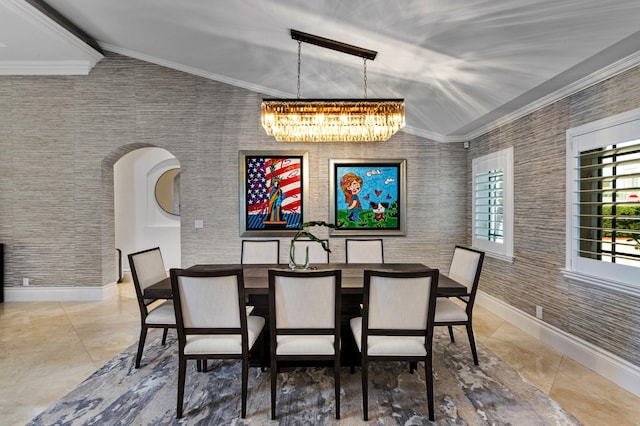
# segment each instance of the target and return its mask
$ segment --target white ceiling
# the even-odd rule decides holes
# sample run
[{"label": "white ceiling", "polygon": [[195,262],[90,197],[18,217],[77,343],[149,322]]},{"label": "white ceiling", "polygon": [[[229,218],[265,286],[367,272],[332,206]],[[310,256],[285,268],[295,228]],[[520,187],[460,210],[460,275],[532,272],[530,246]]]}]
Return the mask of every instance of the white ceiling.
[{"label": "white ceiling", "polygon": [[[640,0],[629,0],[312,0],[46,0],[47,4],[99,43],[104,49],[264,93],[268,97],[296,97],[297,45],[288,32],[291,28],[379,52],[375,60],[367,62],[368,98],[405,98],[407,132],[444,142],[467,140],[548,103],[640,63]],[[103,56],[39,10],[39,0],[0,0],[0,74],[86,74]],[[301,56],[301,98],[359,98],[363,96],[363,59],[304,43]]]}]

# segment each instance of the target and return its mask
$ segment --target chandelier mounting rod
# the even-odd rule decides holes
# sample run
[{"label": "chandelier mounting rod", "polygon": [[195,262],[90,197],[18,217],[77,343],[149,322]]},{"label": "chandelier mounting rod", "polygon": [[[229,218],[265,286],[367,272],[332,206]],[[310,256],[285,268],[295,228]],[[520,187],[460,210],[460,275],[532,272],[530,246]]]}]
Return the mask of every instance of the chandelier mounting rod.
[{"label": "chandelier mounting rod", "polygon": [[292,39],[326,48],[348,54],[361,57],[369,60],[373,60],[376,58],[377,52],[372,50],[359,47],[322,37],[292,29],[290,31]]}]

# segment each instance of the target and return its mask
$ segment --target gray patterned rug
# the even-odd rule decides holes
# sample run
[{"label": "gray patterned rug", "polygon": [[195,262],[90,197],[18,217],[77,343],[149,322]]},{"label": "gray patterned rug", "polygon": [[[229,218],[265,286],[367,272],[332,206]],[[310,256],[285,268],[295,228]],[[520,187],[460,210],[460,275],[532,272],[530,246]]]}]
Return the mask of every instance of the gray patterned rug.
[{"label": "gray patterned rug", "polygon": [[[323,368],[283,369],[279,375],[277,405],[278,421],[270,421],[270,390],[269,371],[261,372],[259,368],[250,368],[248,405],[246,419],[240,419],[240,363],[230,361],[210,361],[210,370],[206,373],[195,372],[195,362],[189,362],[185,390],[184,419],[175,420],[177,391],[177,343],[174,332],[170,332],[166,347],[161,345],[161,332],[150,330],[140,370],[133,368],[136,344],[114,358],[71,392],[32,420],[29,425],[156,425],[167,424],[230,425],[363,425],[360,372],[351,375],[348,367],[341,370],[341,420],[336,422],[332,370]],[[434,387],[436,425],[578,425],[578,421],[536,388],[523,380],[519,374],[482,345],[478,345],[480,365],[474,367],[466,338],[461,337],[455,344],[450,343],[447,334],[438,330],[434,342]],[[407,363],[372,363],[369,378],[369,423],[380,425],[417,425],[430,424],[427,414],[423,364],[419,365],[418,371],[410,375]]]}]

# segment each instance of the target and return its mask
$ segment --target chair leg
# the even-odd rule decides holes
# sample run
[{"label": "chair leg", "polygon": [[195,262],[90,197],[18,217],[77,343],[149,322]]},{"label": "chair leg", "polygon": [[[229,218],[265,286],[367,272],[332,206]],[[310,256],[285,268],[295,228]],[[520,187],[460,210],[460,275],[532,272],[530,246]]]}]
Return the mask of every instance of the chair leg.
[{"label": "chair leg", "polygon": [[276,392],[277,372],[278,366],[272,351],[271,368],[270,366],[271,386],[271,419],[274,420],[276,419]]},{"label": "chair leg", "polygon": [[470,322],[466,324],[466,326],[467,332],[470,345],[474,362],[475,365],[479,365],[475,342],[474,335],[471,323]]},{"label": "chair leg", "polygon": [[205,372],[206,373],[208,368],[207,363],[207,359],[203,359],[202,362],[202,372]]},{"label": "chair leg", "polygon": [[427,391],[428,407],[428,417],[430,421],[435,421],[434,408],[433,380],[432,359],[431,354],[428,354],[425,360],[425,379]]},{"label": "chair leg", "polygon": [[335,389],[336,411],[336,419],[340,419],[340,358],[340,354],[338,354],[334,363],[334,377]]},{"label": "chair leg", "polygon": [[248,360],[246,356],[242,361],[242,383],[241,406],[241,418],[245,419],[246,415],[247,396],[248,390]]},{"label": "chair leg", "polygon": [[198,372],[202,372],[202,361],[199,359],[197,359],[196,362],[196,371]]},{"label": "chair leg", "polygon": [[138,348],[136,357],[135,366],[136,369],[140,367],[141,360],[147,333],[147,327],[144,325],[142,325],[140,335]]},{"label": "chair leg", "polygon": [[412,373],[417,369],[417,365],[418,363],[414,361],[410,361],[409,364],[409,370],[410,374],[414,374]]},{"label": "chair leg", "polygon": [[168,332],[168,327],[165,327],[163,331],[162,344],[163,345],[167,344],[166,343],[166,340]]},{"label": "chair leg", "polygon": [[448,329],[451,343],[455,343],[455,341],[453,332],[453,328],[450,324],[448,327]]},{"label": "chair leg", "polygon": [[183,356],[179,356],[179,361],[178,384],[178,388],[177,411],[177,418],[182,418],[183,412],[183,405],[184,391],[186,372],[186,360]]},{"label": "chair leg", "polygon": [[361,368],[362,384],[363,411],[363,417],[364,421],[368,421],[368,362],[363,355]]},{"label": "chair leg", "polygon": [[262,345],[261,362],[260,360],[261,368],[261,372],[265,372],[268,364],[267,363],[267,358],[270,352],[269,351],[269,340],[267,335],[266,337],[266,333],[267,332],[263,331],[260,338],[262,339]]}]

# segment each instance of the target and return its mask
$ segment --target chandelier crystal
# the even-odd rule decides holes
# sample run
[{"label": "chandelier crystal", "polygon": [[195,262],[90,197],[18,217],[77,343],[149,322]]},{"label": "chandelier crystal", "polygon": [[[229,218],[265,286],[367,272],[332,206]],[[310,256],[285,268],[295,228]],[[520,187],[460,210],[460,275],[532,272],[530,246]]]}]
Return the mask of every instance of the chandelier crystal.
[{"label": "chandelier crystal", "polygon": [[[367,99],[366,59],[374,60],[377,52],[349,45],[291,29],[292,38],[298,40],[298,99],[264,99],[261,108],[261,117],[262,125],[268,135],[273,136],[280,142],[367,142],[386,141],[405,125],[405,104],[403,99]],[[300,47],[303,41],[364,58],[364,99],[300,99]]]},{"label": "chandelier crystal", "polygon": [[405,124],[404,115],[404,101],[400,99],[343,100],[339,99],[314,100],[286,99],[284,100],[264,100],[262,104],[262,125],[268,135],[273,136],[280,142],[365,142],[386,141]]}]

